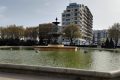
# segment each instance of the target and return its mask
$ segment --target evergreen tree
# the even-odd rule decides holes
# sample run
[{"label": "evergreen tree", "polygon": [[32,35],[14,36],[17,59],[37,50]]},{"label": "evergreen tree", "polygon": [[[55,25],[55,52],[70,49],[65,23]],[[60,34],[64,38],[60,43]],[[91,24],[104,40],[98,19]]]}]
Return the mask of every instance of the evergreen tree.
[{"label": "evergreen tree", "polygon": [[110,48],[114,48],[114,43],[111,37],[110,41],[110,45],[109,43],[110,47]]},{"label": "evergreen tree", "polygon": [[109,48],[109,39],[107,37],[105,44],[105,48]]}]

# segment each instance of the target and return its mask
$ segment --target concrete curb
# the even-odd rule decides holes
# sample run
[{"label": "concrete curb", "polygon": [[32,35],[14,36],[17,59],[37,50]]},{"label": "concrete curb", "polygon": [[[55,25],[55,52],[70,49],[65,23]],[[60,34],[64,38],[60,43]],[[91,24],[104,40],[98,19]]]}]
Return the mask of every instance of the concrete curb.
[{"label": "concrete curb", "polygon": [[0,71],[5,72],[3,71],[8,72],[14,72],[15,71],[16,73],[16,70],[18,74],[19,73],[23,72],[23,74],[25,70],[26,71],[29,73],[39,73],[37,74],[42,73],[50,73],[53,74],[51,73],[58,74],[69,75],[80,76],[84,76],[95,77],[108,78],[112,78],[119,77],[120,75],[120,71],[105,72],[92,71],[86,70],[77,69],[67,68],[53,67],[49,67],[35,66],[22,65],[10,64],[0,64]]}]

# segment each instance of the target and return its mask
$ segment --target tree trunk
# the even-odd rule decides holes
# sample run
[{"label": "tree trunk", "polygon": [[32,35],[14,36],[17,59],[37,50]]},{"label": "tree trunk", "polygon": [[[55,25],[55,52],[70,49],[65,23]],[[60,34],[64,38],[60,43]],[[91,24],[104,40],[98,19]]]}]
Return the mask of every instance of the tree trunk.
[{"label": "tree trunk", "polygon": [[70,45],[73,45],[73,41],[71,37],[70,40]]},{"label": "tree trunk", "polygon": [[116,39],[115,42],[115,47],[117,47],[118,41],[118,39]]}]

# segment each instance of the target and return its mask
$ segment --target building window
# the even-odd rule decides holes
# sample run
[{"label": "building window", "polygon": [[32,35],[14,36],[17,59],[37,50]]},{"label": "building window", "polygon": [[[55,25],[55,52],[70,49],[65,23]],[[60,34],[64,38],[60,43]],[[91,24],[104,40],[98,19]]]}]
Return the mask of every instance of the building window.
[{"label": "building window", "polygon": [[75,11],[78,11],[78,9],[75,9]]},{"label": "building window", "polygon": [[77,21],[75,21],[75,24],[77,24]]},{"label": "building window", "polygon": [[73,14],[76,16],[77,16],[77,13]]},{"label": "building window", "polygon": [[64,21],[65,21],[65,18],[61,19]]},{"label": "building window", "polygon": [[67,12],[70,12],[70,10],[67,10]]},{"label": "building window", "polygon": [[65,17],[65,14],[63,14],[62,17]]},{"label": "building window", "polygon": [[71,14],[66,14],[66,17],[69,17],[70,15]]},{"label": "building window", "polygon": [[66,19],[66,21],[70,21],[70,19]]},{"label": "building window", "polygon": [[74,20],[77,20],[77,17],[75,17]]}]

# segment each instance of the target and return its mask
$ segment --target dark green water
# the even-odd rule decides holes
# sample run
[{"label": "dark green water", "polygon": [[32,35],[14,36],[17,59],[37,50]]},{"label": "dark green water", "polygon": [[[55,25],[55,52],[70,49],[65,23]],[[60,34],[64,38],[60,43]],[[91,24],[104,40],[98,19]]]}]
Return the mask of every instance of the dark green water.
[{"label": "dark green water", "polygon": [[9,50],[0,50],[0,63],[4,63],[21,64],[30,65],[45,66],[56,67],[73,68],[89,70],[104,71],[108,71],[119,70],[120,68],[120,53],[118,52],[119,53],[107,51],[91,50],[87,50],[86,48],[87,53],[84,53],[84,50],[82,50],[75,52],[71,52],[67,51],[65,52],[51,51],[43,51],[37,52],[34,50],[11,50],[7,49]]}]

